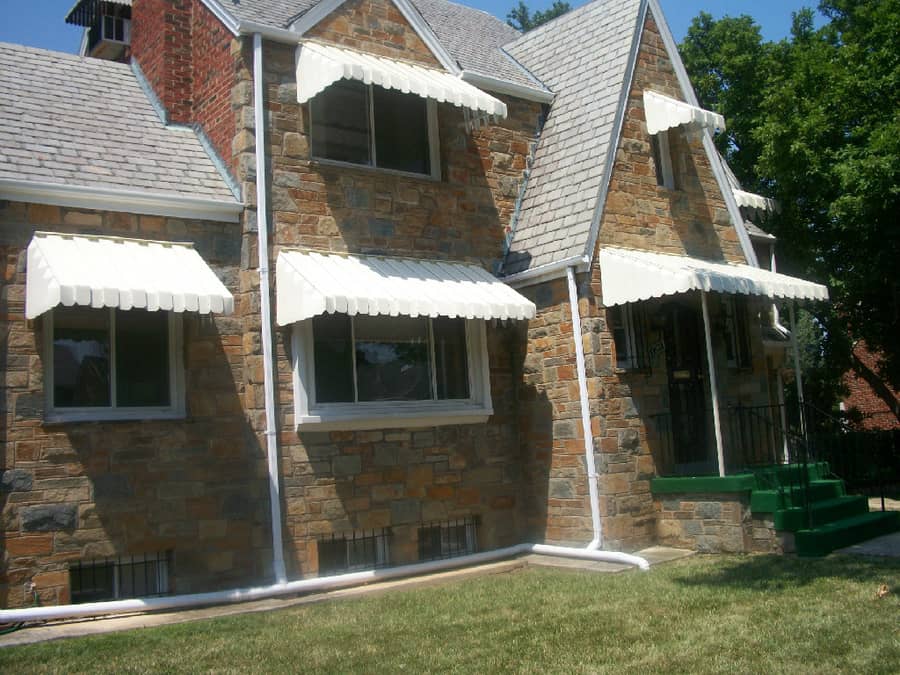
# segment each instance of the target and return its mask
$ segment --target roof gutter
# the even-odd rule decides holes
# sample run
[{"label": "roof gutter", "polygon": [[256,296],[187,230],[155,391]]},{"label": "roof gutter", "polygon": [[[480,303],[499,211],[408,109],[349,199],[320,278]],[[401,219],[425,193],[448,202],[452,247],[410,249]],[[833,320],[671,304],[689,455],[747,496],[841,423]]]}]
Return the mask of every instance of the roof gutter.
[{"label": "roof gutter", "polygon": [[0,179],[0,199],[96,210],[103,210],[224,222],[238,222],[245,205],[237,200],[232,202],[192,197],[169,193],[155,193],[143,191],[52,183],[14,179]]},{"label": "roof gutter", "polygon": [[459,75],[460,79],[479,88],[502,94],[513,96],[525,100],[546,104],[552,103],[556,95],[552,92],[510,82],[469,70],[463,69]]},{"label": "roof gutter", "polygon": [[525,287],[553,279],[566,277],[568,268],[574,268],[578,272],[583,272],[588,270],[590,266],[590,257],[580,255],[570,257],[500,278],[505,283],[514,288]]}]

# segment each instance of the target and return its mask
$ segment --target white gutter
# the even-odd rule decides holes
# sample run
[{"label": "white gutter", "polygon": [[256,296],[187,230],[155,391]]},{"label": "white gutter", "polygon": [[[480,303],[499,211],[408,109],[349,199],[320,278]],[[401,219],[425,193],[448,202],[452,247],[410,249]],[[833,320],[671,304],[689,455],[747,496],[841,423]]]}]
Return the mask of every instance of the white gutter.
[{"label": "white gutter", "polygon": [[551,104],[555,97],[554,93],[536,88],[510,82],[469,70],[464,69],[459,74],[460,79],[478,88],[527,100],[545,104]]},{"label": "white gutter", "polygon": [[587,550],[539,544],[521,544],[515,546],[448,559],[412,564],[385,569],[373,570],[273,584],[269,586],[244,588],[202,593],[171,596],[5,610],[0,610],[0,623],[16,623],[180,609],[191,607],[254,601],[278,596],[329,590],[422,574],[434,573],[449,569],[528,554],[535,554],[632,565],[644,571],[649,570],[649,564],[645,558],[625,553]]},{"label": "white gutter", "polygon": [[576,255],[554,262],[502,277],[501,281],[514,288],[525,287],[553,279],[566,277],[567,269],[571,267],[576,267],[578,271],[584,271],[589,268],[590,259],[580,255]]},{"label": "white gutter", "polygon": [[74,185],[15,179],[0,179],[0,199],[4,200],[36,203],[67,207],[97,210],[122,211],[132,213],[226,222],[239,222],[244,205],[237,201],[224,201],[167,193],[158,193],[134,190]]},{"label": "white gutter", "polygon": [[254,60],[253,65],[255,149],[256,172],[258,249],[260,285],[261,324],[264,373],[264,388],[266,427],[265,433],[267,445],[273,557],[273,571],[276,581],[282,584],[287,580],[283,552],[277,433],[277,422],[275,412],[272,324],[271,318],[268,243],[268,223],[267,184],[265,156],[265,126],[263,88],[263,59],[262,37],[261,33],[253,33]]},{"label": "white gutter", "polygon": [[598,488],[597,484],[598,478],[595,465],[593,437],[591,426],[590,410],[580,316],[574,267],[568,267],[567,272],[569,297],[571,311],[573,338],[575,345],[577,373],[585,453],[585,462],[588,481],[589,495],[593,534],[593,538],[587,546],[587,550],[597,550],[601,544],[601,527]]}]

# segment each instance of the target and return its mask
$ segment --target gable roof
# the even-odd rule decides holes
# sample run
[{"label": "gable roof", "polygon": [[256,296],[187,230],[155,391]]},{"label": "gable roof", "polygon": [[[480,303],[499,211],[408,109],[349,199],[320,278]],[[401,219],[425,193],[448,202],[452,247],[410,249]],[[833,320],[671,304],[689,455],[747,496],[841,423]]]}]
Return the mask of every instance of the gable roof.
[{"label": "gable roof", "polygon": [[143,192],[170,197],[222,203],[225,207],[240,206],[192,128],[165,127],[129,65],[0,42],[0,169],[0,181],[16,181],[69,188]]},{"label": "gable roof", "polygon": [[597,0],[525,34],[506,47],[507,52],[533,73],[556,94],[550,114],[542,130],[503,271],[510,275],[572,258],[584,256],[600,194],[606,183],[618,135],[617,118],[629,85],[631,56],[639,36],[644,4],[641,0]]},{"label": "gable roof", "polygon": [[[544,89],[534,77],[502,51],[502,46],[519,36],[519,32],[494,16],[480,10],[444,0],[408,0],[435,35],[440,45],[459,66],[463,70],[468,70],[515,84]],[[219,7],[241,21],[285,30],[315,8],[326,3],[340,4],[334,0],[219,0]]]}]

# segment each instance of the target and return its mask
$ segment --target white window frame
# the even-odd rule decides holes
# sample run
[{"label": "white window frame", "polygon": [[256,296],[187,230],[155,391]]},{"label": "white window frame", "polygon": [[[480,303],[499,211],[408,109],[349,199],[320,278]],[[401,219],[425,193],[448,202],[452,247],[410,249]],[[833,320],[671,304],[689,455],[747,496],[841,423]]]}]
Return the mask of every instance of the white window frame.
[{"label": "white window frame", "polygon": [[168,312],[168,331],[170,406],[116,407],[116,346],[114,341],[116,308],[86,309],[98,312],[109,312],[110,350],[110,390],[112,405],[108,407],[55,407],[54,402],[54,347],[55,311],[48,312],[44,322],[44,364],[45,414],[44,419],[47,423],[131,420],[177,419],[185,418],[185,388],[182,341],[183,325],[181,313]]},{"label": "white window frame", "polygon": [[[493,412],[491,397],[485,320],[465,320],[469,389],[470,396],[466,399],[411,401],[380,401],[349,403],[317,403],[315,397],[315,374],[313,321],[311,319],[293,324],[292,341],[292,358],[295,428],[321,431],[373,429],[397,427],[416,427],[484,423]],[[430,339],[429,349],[433,351],[433,340]]]},{"label": "white window frame", "polygon": [[[378,85],[368,84],[366,98],[368,111],[369,131],[369,149],[373,164],[364,164],[331,159],[317,156],[313,154],[313,133],[314,126],[313,107],[311,103],[308,107],[310,140],[309,145],[310,160],[322,164],[351,168],[369,170],[422,179],[440,180],[440,151],[437,103],[434,99],[426,98],[426,112],[430,166],[428,173],[420,173],[397,170],[378,166],[374,131],[376,122],[374,110],[374,104],[373,87]],[[317,97],[329,89],[325,88]]]}]

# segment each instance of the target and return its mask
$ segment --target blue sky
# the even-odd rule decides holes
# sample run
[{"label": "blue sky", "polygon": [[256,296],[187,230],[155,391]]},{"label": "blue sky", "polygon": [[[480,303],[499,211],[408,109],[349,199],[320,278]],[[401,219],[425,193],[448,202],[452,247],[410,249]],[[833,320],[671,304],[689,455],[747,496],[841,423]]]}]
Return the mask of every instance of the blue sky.
[{"label": "blue sky", "polygon": [[[0,24],[0,41],[12,42],[61,51],[77,52],[81,37],[81,28],[65,24],[63,20],[74,0],[0,0],[0,14],[4,19]],[[693,17],[704,10],[715,16],[749,14],[762,26],[764,38],[776,40],[785,37],[789,31],[792,12],[804,6],[815,6],[818,2],[811,0],[661,0],[663,10],[677,40],[682,39]],[[463,3],[482,9],[503,19],[518,0],[464,0]],[[525,3],[533,10],[544,9],[552,4],[552,0],[532,0]],[[569,0],[574,7],[584,3],[577,0]]]}]

